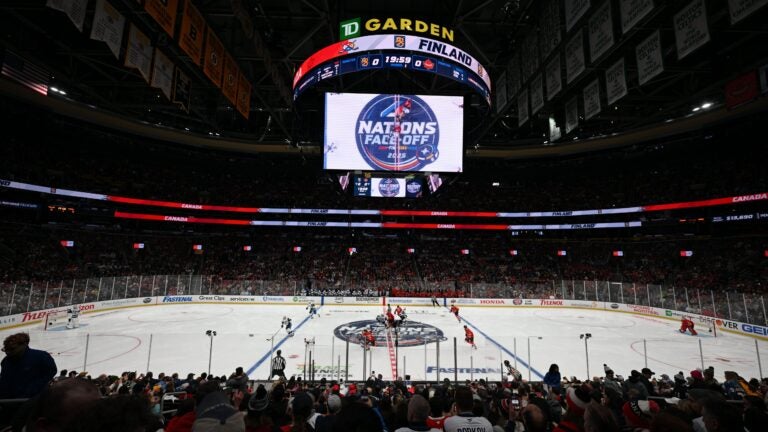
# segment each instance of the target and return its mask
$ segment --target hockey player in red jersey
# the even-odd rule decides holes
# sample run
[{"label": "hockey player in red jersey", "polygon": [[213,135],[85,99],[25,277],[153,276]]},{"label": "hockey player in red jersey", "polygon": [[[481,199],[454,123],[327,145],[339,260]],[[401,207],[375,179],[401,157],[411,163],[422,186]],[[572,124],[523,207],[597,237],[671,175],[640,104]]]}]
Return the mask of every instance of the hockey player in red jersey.
[{"label": "hockey player in red jersey", "polygon": [[402,307],[401,309],[401,306],[397,305],[394,313],[399,316],[403,314],[404,311]]},{"label": "hockey player in red jersey", "polygon": [[692,335],[696,335],[698,334],[695,329],[695,325],[694,322],[687,317],[683,317],[681,321],[681,325],[680,332],[682,333],[686,333],[689,329]]},{"label": "hockey player in red jersey", "polygon": [[465,337],[465,341],[471,345],[474,349],[478,349],[474,342],[474,333],[469,329],[467,325],[464,325]]},{"label": "hockey player in red jersey", "polygon": [[376,341],[372,331],[368,328],[365,328],[361,333],[364,339],[365,349],[367,350],[372,346],[376,346]]},{"label": "hockey player in red jersey", "polygon": [[389,309],[386,313],[387,325],[390,328],[394,328],[395,324],[395,317],[391,311]]},{"label": "hockey player in red jersey", "polygon": [[459,308],[454,304],[453,304],[450,309],[450,312],[455,315],[455,316],[459,322],[461,322],[461,318],[459,316]]}]

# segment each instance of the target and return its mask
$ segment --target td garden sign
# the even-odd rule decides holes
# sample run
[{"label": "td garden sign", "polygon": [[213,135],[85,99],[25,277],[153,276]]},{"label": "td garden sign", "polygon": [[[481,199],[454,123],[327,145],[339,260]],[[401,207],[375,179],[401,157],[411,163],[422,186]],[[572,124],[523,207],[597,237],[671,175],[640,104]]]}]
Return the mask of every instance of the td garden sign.
[{"label": "td garden sign", "polygon": [[360,36],[363,32],[368,33],[375,33],[379,32],[390,33],[394,31],[399,32],[407,32],[434,36],[452,42],[454,41],[454,30],[445,27],[438,24],[406,18],[388,18],[370,18],[361,23],[361,18],[354,18],[340,23],[340,40],[344,40]]}]

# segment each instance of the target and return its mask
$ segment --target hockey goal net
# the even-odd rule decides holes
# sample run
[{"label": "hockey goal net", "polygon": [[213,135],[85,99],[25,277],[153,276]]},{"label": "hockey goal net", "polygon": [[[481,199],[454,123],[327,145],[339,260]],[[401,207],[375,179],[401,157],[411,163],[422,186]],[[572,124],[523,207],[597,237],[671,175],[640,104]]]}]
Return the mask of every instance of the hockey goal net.
[{"label": "hockey goal net", "polygon": [[69,318],[69,314],[67,310],[59,310],[57,311],[52,311],[47,314],[45,319],[44,330],[48,330],[59,327],[66,326]]},{"label": "hockey goal net", "polygon": [[718,336],[715,322],[715,318],[702,316],[698,316],[691,319],[694,322],[695,328],[699,333],[707,333],[714,337]]}]

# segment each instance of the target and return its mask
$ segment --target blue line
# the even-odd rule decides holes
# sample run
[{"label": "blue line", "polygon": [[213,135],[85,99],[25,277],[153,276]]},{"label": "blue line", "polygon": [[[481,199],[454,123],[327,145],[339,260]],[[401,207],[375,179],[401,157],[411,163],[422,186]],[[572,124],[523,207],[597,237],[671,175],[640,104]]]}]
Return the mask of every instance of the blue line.
[{"label": "blue line", "polygon": [[528,363],[524,361],[499,343],[466,319],[462,315],[461,319],[467,324],[478,332],[506,353],[523,365],[525,368],[530,369],[531,372],[538,377],[543,380],[544,376],[538,371],[534,368],[530,367]]},{"label": "blue line", "polygon": [[[247,370],[246,374],[249,375],[253,372],[266,361],[270,358],[272,351],[267,351],[258,361]],[[311,314],[302,321],[293,329],[294,337],[299,328],[300,328],[311,318]],[[273,350],[276,350],[285,342],[292,336],[286,335],[274,346]],[[322,306],[317,308],[317,313],[319,317],[319,312]]]}]

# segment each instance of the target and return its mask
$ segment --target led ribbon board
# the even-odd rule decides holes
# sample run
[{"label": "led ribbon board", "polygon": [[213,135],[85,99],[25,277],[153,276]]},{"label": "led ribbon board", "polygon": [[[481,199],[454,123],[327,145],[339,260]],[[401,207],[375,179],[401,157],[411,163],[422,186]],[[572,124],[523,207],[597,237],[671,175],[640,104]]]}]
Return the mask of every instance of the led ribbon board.
[{"label": "led ribbon board", "polygon": [[376,68],[407,68],[440,75],[463,83],[478,91],[490,105],[491,81],[487,71],[476,59],[462,50],[448,43],[418,36],[386,34],[365,36],[337,42],[318,51],[305,60],[294,76],[293,87],[295,99],[308,88],[322,80],[349,73]]}]

